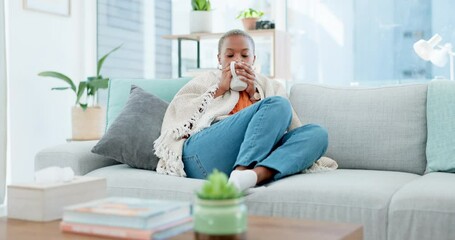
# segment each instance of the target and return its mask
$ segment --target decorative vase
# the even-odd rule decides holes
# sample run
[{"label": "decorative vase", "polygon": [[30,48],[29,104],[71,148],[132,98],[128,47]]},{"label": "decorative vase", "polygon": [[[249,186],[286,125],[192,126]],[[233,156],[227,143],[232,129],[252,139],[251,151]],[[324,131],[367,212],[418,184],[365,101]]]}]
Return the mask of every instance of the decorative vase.
[{"label": "decorative vase", "polygon": [[100,139],[103,134],[104,130],[104,120],[105,115],[103,107],[98,106],[89,107],[84,111],[80,106],[73,106],[72,109],[72,140],[95,140]]},{"label": "decorative vase", "polygon": [[247,223],[247,208],[244,202],[244,197],[224,200],[206,200],[197,198],[193,211],[194,211],[194,226],[195,238],[199,240],[212,239],[246,239]]},{"label": "decorative vase", "polygon": [[256,23],[258,19],[259,18],[243,18],[242,21],[243,25],[245,30],[255,30],[256,28]]},{"label": "decorative vase", "polygon": [[208,32],[208,33],[212,32],[212,12],[210,11],[191,11],[190,14],[190,33],[199,33]]}]

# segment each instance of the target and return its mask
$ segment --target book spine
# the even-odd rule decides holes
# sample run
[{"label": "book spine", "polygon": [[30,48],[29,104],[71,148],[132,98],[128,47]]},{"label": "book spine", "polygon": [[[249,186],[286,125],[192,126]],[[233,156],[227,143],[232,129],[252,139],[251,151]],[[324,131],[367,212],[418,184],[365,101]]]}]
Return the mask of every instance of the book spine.
[{"label": "book spine", "polygon": [[98,236],[107,237],[111,237],[119,239],[147,240],[152,239],[153,232],[151,231],[140,230],[124,228],[95,225],[90,225],[73,223],[63,222],[63,220],[60,224],[60,228],[62,232],[76,233],[81,234]]},{"label": "book spine", "polygon": [[156,213],[152,216],[127,216],[112,214],[108,214],[107,212],[102,214],[94,212],[81,211],[76,209],[72,210],[66,210],[63,212],[63,216],[62,220],[66,222],[95,225],[107,225],[113,227],[133,228],[141,230],[153,229],[161,226],[189,216],[191,215],[191,210],[189,206],[186,206]]}]

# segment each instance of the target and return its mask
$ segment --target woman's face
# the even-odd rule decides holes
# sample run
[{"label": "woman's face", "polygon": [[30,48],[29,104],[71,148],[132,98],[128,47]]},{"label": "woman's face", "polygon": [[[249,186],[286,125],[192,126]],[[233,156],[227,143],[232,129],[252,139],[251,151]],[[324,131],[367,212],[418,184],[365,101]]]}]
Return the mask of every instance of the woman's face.
[{"label": "woman's face", "polygon": [[221,48],[221,52],[218,55],[218,59],[223,68],[230,64],[231,61],[244,62],[253,65],[256,57],[254,54],[252,47],[250,43],[246,37],[239,35],[233,35],[225,38],[224,42]]}]

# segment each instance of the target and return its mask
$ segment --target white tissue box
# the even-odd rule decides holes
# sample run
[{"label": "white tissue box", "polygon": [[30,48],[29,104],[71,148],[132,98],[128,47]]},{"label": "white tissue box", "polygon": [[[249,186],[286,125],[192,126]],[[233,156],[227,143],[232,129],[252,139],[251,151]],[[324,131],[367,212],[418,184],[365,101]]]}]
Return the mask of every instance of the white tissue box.
[{"label": "white tissue box", "polygon": [[67,206],[96,199],[105,198],[107,194],[106,179],[98,177],[75,176],[73,180],[69,182],[53,183],[39,183],[21,184],[9,185],[7,188],[7,214],[9,218],[37,221],[50,221],[62,218],[63,208]]}]

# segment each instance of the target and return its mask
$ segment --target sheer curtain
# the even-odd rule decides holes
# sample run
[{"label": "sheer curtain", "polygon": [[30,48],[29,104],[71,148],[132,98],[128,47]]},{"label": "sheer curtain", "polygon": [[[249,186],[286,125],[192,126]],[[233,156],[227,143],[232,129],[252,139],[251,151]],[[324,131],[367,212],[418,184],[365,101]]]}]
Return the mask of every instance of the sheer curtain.
[{"label": "sheer curtain", "polygon": [[0,215],[1,213],[1,207],[3,204],[5,195],[6,175],[6,119],[6,109],[7,105],[6,98],[6,71],[5,36],[5,27],[4,6],[4,2],[0,3]]}]

